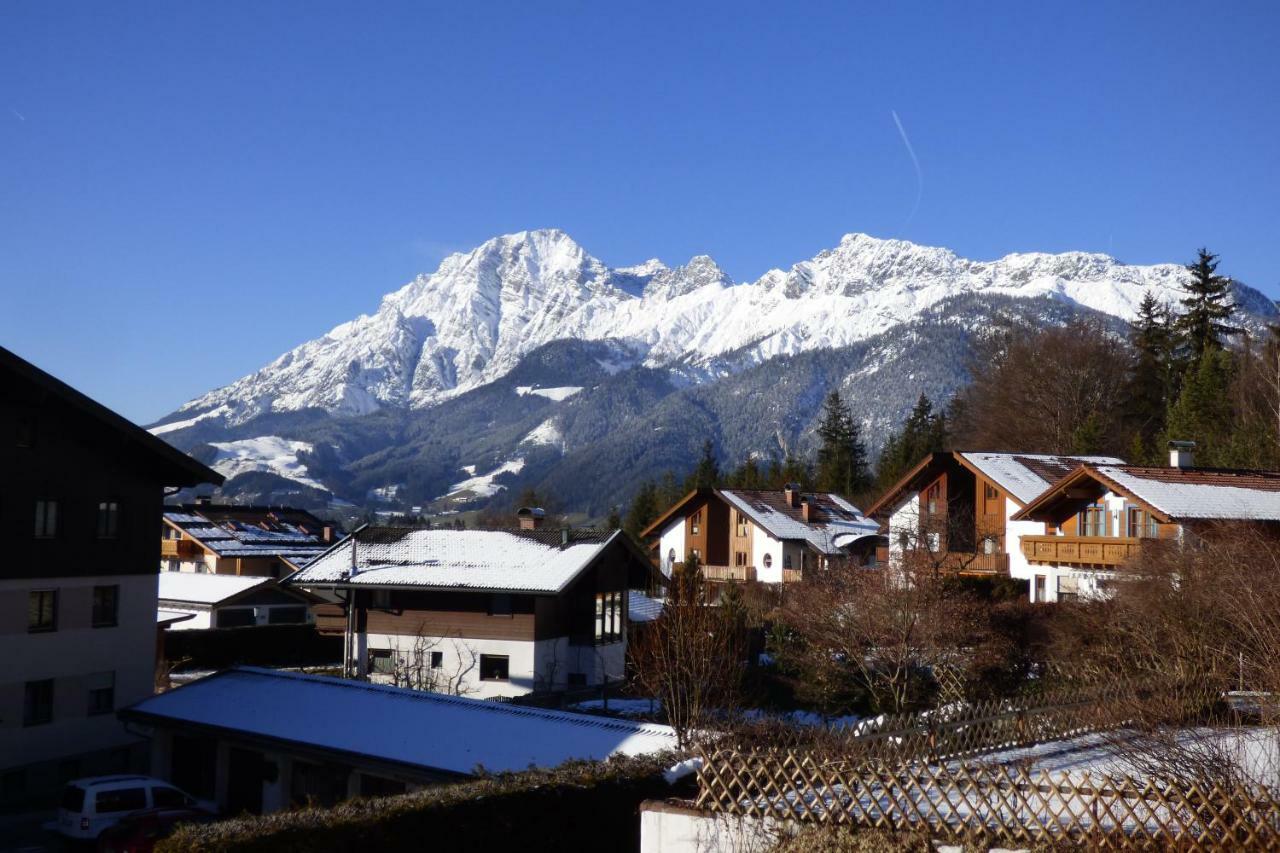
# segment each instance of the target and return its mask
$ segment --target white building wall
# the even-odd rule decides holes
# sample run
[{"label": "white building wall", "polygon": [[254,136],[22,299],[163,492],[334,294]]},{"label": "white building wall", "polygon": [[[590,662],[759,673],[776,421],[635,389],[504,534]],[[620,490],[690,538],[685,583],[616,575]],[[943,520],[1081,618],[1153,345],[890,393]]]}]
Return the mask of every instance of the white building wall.
[{"label": "white building wall", "polygon": [[[523,695],[530,692],[566,688],[570,674],[583,673],[589,685],[599,685],[606,675],[611,682],[621,680],[625,674],[626,643],[622,642],[599,646],[571,645],[567,637],[530,641],[417,637],[371,633],[366,636],[368,650],[388,649],[406,662],[412,659],[416,647],[429,656],[432,651],[442,653],[440,681],[460,684],[462,695],[482,699]],[[482,681],[479,677],[479,663],[481,654],[508,656],[508,681]],[[370,680],[380,683],[393,683],[393,677],[370,672]]]},{"label": "white building wall", "polygon": [[[88,689],[101,685],[101,674],[114,671],[114,708],[120,709],[154,693],[156,654],[156,576],[140,575],[8,580],[0,581],[0,637],[5,659],[0,671],[0,768],[71,756],[138,743],[139,738],[127,732],[113,713],[88,716]],[[55,678],[52,723],[23,727],[25,682]],[[39,589],[58,589],[58,630],[40,633],[27,633],[27,593]],[[112,627],[91,628],[93,585],[119,585],[118,624]]]},{"label": "white building wall", "polygon": [[[758,581],[768,583],[781,583],[784,553],[783,543],[770,535],[757,525],[752,524],[752,552]],[[770,558],[766,562],[766,555]]]},{"label": "white building wall", "polygon": [[660,564],[662,572],[669,577],[672,571],[672,563],[671,554],[675,555],[674,562],[682,562],[686,556],[685,551],[686,534],[685,529],[685,519],[681,517],[671,521],[661,534],[659,546]]},{"label": "white building wall", "polygon": [[[158,604],[161,609],[194,614],[194,618],[170,625],[169,630],[209,629],[216,626],[216,610],[206,607],[201,607],[181,602],[170,602],[164,601]],[[256,625],[270,625],[270,611],[277,608],[289,608],[302,607],[306,609],[306,618],[304,622],[291,624],[306,624],[314,621],[314,616],[310,608],[303,602],[299,601],[291,604],[259,605],[253,606]],[[233,604],[225,610],[247,609]]]},{"label": "white building wall", "polygon": [[917,493],[904,500],[890,515],[888,526],[888,546],[891,564],[901,565],[903,549],[901,544],[902,534],[906,534],[907,541],[912,544],[919,538],[921,511],[920,497]]}]

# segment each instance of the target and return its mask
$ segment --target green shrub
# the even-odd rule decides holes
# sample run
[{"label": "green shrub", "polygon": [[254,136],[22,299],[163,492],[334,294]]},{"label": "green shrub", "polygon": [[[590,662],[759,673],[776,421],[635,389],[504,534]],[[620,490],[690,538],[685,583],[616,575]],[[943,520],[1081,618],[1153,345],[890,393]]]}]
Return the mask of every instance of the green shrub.
[{"label": "green shrub", "polygon": [[185,826],[157,846],[159,853],[322,853],[375,850],[384,853],[432,850],[484,850],[517,847],[523,851],[608,850],[639,850],[638,806],[642,801],[692,792],[692,776],[676,789],[664,782],[660,772],[678,759],[671,754],[633,758],[618,756],[604,762],[573,761],[554,769],[487,775],[462,783],[438,786],[402,796],[354,799],[326,809],[306,808],[257,817],[248,816],[210,824]]}]

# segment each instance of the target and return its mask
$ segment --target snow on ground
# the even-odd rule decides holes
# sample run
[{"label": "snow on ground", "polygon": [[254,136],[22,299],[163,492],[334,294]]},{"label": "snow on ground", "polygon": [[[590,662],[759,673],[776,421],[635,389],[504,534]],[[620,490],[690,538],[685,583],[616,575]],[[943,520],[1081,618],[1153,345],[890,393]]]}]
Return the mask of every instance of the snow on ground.
[{"label": "snow on ground", "polygon": [[[612,698],[607,701],[607,709],[609,713],[627,717],[647,717],[660,713],[662,706],[660,701],[656,699],[638,698]],[[571,709],[584,711],[597,712],[605,710],[605,700],[595,699],[572,704]]]},{"label": "snow on ground", "polygon": [[368,492],[371,498],[386,501],[390,501],[395,499],[399,491],[403,486],[403,484],[392,484],[390,485],[372,489]]},{"label": "snow on ground", "polygon": [[518,386],[515,390],[519,396],[534,395],[559,402],[578,393],[584,389],[580,386],[569,386],[546,388],[539,388],[532,386]]},{"label": "snow on ground", "polygon": [[189,427],[201,421],[222,415],[230,411],[225,404],[189,419],[179,421],[175,421],[150,428],[149,431],[154,435],[160,435]]},{"label": "snow on ground", "polygon": [[[505,463],[486,474],[472,476],[451,486],[448,493],[442,497],[490,497],[506,487],[502,484],[493,481],[498,476],[506,473],[517,474],[524,468],[525,461],[523,457],[518,457]],[[473,473],[476,466],[468,466]]]},{"label": "snow on ground", "polygon": [[564,449],[563,436],[553,419],[548,419],[531,431],[521,440],[520,444],[530,444],[542,446],[555,446]]},{"label": "snow on ground", "polygon": [[243,473],[255,471],[269,472],[314,488],[327,490],[325,486],[309,476],[308,468],[296,458],[299,452],[313,452],[314,446],[307,442],[285,439],[278,436],[261,436],[253,438],[224,442],[214,442],[210,444],[218,451],[210,466],[229,479]]}]

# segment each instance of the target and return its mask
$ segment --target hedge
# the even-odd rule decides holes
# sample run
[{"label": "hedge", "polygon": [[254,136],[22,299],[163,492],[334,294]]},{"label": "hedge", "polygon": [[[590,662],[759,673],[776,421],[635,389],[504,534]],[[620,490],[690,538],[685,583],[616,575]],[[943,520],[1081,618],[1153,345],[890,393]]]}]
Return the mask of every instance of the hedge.
[{"label": "hedge", "polygon": [[466,782],[436,786],[406,795],[374,798],[357,798],[326,809],[306,808],[256,817],[247,816],[209,824],[184,826],[156,847],[158,853],[344,853],[348,851],[377,851],[381,853],[418,853],[424,849],[479,850],[518,848],[523,851],[607,850],[639,851],[638,806],[645,800],[692,794],[695,779],[691,775],[672,787],[660,775],[678,759],[670,753],[655,756],[633,757],[616,756],[604,762],[573,761],[554,769],[488,775]]},{"label": "hedge", "polygon": [[283,624],[226,628],[179,630],[164,631],[164,659],[170,662],[180,662],[179,670],[220,669],[239,664],[266,666],[311,666],[339,663],[342,659],[343,637],[319,634],[315,626],[310,624]]}]

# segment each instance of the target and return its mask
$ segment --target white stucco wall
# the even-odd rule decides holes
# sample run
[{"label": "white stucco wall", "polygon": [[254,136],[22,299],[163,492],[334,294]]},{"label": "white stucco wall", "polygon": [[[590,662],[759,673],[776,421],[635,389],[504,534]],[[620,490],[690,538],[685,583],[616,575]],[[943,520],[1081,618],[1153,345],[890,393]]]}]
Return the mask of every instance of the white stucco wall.
[{"label": "white stucco wall", "polygon": [[888,546],[891,564],[901,565],[902,551],[900,540],[902,533],[906,533],[909,542],[914,543],[919,537],[921,510],[920,497],[918,493],[905,498],[890,515],[888,526]]},{"label": "white stucco wall", "polygon": [[[216,620],[213,609],[178,602],[161,601],[158,605],[160,609],[194,614],[192,619],[172,624],[168,630],[181,630],[204,629],[215,627]],[[305,603],[300,601],[292,604],[253,605],[256,625],[270,625],[270,611],[277,608],[302,607],[306,609],[306,618],[304,624],[314,621],[313,613]],[[235,605],[230,605],[227,610],[245,609]]]},{"label": "white stucco wall", "polygon": [[685,544],[686,538],[684,517],[679,517],[671,521],[661,532],[659,550],[661,569],[665,575],[670,576],[672,571],[671,554],[675,553],[675,562],[682,562],[685,557]]},{"label": "white stucco wall", "polygon": [[[477,699],[522,695],[537,690],[561,689],[566,687],[570,673],[584,673],[589,685],[599,685],[607,674],[610,681],[621,680],[625,673],[625,641],[598,646],[572,646],[566,636],[535,641],[521,640],[462,639],[447,637],[423,637],[421,648],[427,653],[438,652],[442,653],[441,678],[450,682],[457,680],[462,686],[462,694]],[[370,633],[366,636],[368,650],[388,649],[406,661],[412,658],[418,637]],[[481,654],[508,656],[508,681],[482,681],[479,677],[479,658]],[[392,676],[370,673],[370,679],[379,683],[392,683]]]},{"label": "white stucco wall", "polygon": [[[76,755],[136,743],[140,738],[128,733],[113,713],[88,716],[88,691],[106,672],[114,672],[114,707],[120,709],[153,694],[156,652],[156,575],[142,575],[8,580],[0,581],[0,638],[4,651],[4,665],[0,669],[0,768]],[[23,727],[25,682],[55,678],[52,723]],[[57,631],[38,633],[27,633],[27,594],[33,589],[58,589]],[[91,628],[93,585],[119,585],[118,624],[112,627]]]},{"label": "white stucco wall", "polygon": [[[758,526],[752,524],[752,551],[757,580],[761,582],[772,583],[782,583],[783,553],[783,543],[771,536]],[[765,558],[768,554],[771,564],[767,568]]]}]

